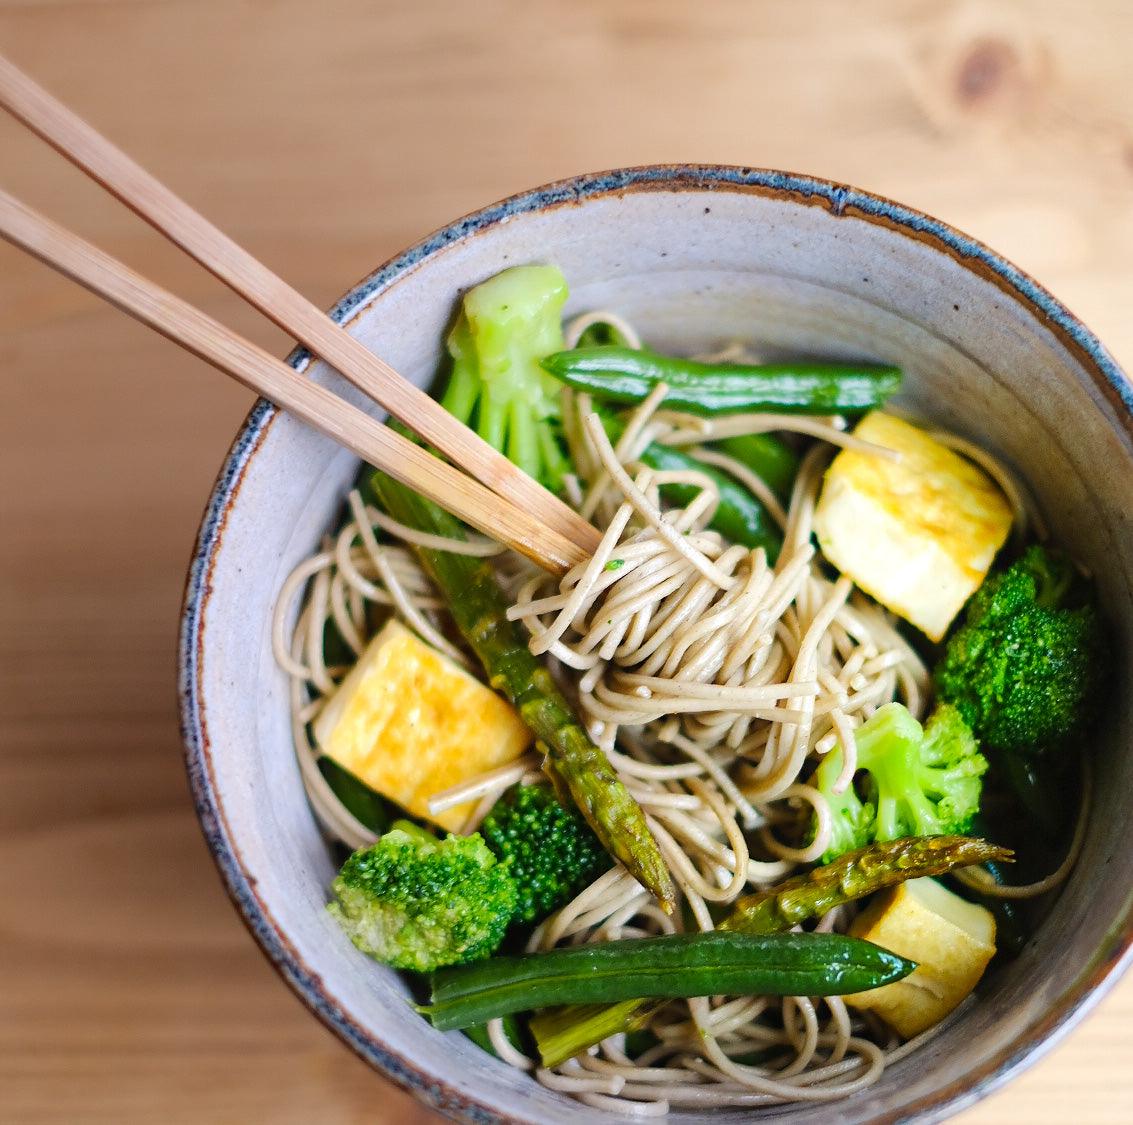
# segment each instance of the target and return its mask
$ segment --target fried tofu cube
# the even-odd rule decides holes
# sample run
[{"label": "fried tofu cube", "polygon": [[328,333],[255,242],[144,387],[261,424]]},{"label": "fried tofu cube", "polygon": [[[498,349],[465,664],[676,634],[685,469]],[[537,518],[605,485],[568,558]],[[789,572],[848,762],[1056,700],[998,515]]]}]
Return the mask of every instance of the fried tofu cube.
[{"label": "fried tofu cube", "polygon": [[918,968],[906,978],[883,987],[844,997],[848,1006],[873,1011],[902,1036],[909,1039],[941,1021],[972,992],[995,953],[995,920],[989,910],[966,901],[931,878],[922,878],[906,882],[876,898],[851,925],[850,933],[918,963]]},{"label": "fried tofu cube", "polygon": [[320,750],[381,794],[413,814],[428,819],[448,831],[459,831],[474,808],[470,802],[431,816],[426,803],[431,795],[519,758],[534,738],[510,704],[442,653],[428,645],[400,623],[392,620],[376,635],[313,724]]},{"label": "fried tofu cube", "polygon": [[912,424],[878,410],[865,416],[853,432],[860,438],[900,453],[899,462],[848,448],[839,453],[828,468],[813,521],[819,544],[828,561],[879,602],[920,629],[934,641],[940,641],[960,609],[981,584],[1012,526],[1012,509],[998,487],[984,471]]}]

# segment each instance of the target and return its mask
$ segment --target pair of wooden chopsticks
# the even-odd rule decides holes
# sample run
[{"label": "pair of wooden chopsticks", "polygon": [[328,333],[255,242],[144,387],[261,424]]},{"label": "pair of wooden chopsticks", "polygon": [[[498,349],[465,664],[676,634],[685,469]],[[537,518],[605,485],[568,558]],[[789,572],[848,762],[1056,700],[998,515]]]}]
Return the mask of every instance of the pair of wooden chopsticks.
[{"label": "pair of wooden chopsticks", "polygon": [[590,556],[599,543],[598,531],[417,388],[7,60],[0,56],[0,105],[250,303],[452,461],[442,461],[86,241],[0,190],[0,235],[71,278],[330,437],[374,465],[550,571],[560,573]]}]

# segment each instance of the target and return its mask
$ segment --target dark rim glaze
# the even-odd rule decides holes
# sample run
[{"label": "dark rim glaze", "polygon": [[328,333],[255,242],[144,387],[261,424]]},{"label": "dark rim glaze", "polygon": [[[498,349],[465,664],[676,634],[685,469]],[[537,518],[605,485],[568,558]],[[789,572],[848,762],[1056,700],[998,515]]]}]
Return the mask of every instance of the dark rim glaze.
[{"label": "dark rim glaze", "polygon": [[[837,217],[853,217],[885,227],[949,255],[965,268],[978,273],[1035,315],[1081,362],[1106,400],[1112,405],[1125,432],[1133,438],[1133,389],[1101,342],[1041,285],[983,244],[928,215],[860,189],[807,176],[771,170],[710,165],[655,165],[582,175],[521,193],[454,221],[392,259],[354,286],[329,313],[345,324],[377,295],[441,250],[516,215],[581,203],[596,197],[646,191],[695,193],[740,192],[822,207]],[[367,1062],[432,1107],[456,1119],[471,1122],[519,1121],[469,1098],[397,1054],[348,1015],[297,952],[260,897],[239,853],[215,782],[202,688],[205,613],[211,592],[211,576],[247,466],[260,447],[277,411],[262,399],[252,408],[222,467],[204,513],[187,576],[181,621],[178,688],[186,767],[197,812],[207,842],[232,901],[271,964],[319,1019]],[[982,1063],[961,1080],[901,1110],[874,1118],[875,1122],[939,1121],[991,1092],[1043,1054],[1091,1008],[1117,979],[1133,947],[1133,911],[1129,912],[1082,975],[1023,1038]],[[287,360],[297,371],[307,367],[311,355],[300,347]]]}]

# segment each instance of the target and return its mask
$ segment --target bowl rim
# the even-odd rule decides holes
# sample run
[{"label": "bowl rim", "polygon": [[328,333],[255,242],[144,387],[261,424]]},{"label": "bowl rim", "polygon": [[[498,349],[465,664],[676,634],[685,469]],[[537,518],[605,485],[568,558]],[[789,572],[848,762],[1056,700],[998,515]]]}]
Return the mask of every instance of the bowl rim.
[{"label": "bowl rim", "polygon": [[[383,291],[443,249],[518,215],[583,203],[596,198],[645,191],[698,194],[731,191],[823,207],[836,217],[853,217],[878,225],[949,255],[963,267],[982,276],[1037,317],[1077,357],[1113,410],[1116,422],[1133,439],[1133,386],[1095,335],[1042,285],[983,243],[922,212],[872,192],[808,175],[760,168],[709,164],[656,164],[580,174],[512,195],[452,221],[386,261],[348,290],[328,314],[345,326]],[[325,989],[318,973],[306,964],[264,902],[242,860],[215,782],[201,676],[205,611],[229,513],[237,499],[247,469],[279,411],[261,398],[252,407],[226,456],[205,507],[185,581],[179,643],[178,694],[185,765],[197,816],[229,897],[265,956],[308,1008],[351,1049],[381,1073],[439,1112],[469,1122],[522,1122],[460,1091],[391,1050],[380,1038],[354,1021]],[[1099,954],[1024,1037],[983,1061],[963,1078],[900,1110],[874,1119],[878,1122],[939,1121],[984,1097],[1043,1056],[1081,1020],[1114,984],[1133,958],[1133,902]],[[297,371],[306,370],[312,355],[300,346],[286,360]]]}]

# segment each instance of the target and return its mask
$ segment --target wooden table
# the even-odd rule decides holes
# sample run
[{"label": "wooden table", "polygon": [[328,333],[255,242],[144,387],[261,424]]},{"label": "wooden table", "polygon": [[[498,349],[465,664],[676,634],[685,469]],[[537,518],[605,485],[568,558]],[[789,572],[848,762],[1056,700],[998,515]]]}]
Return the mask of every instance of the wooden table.
[{"label": "wooden table", "polygon": [[[320,304],[428,229],[505,193],[581,170],[676,159],[795,168],[858,184],[938,214],[1002,250],[1080,312],[1127,366],[1133,363],[1133,81],[1128,58],[1133,8],[1122,0],[1066,5],[1053,0],[833,4],[619,0],[311,3],[307,0],[0,2],[0,46]],[[309,1016],[268,968],[223,896],[186,797],[174,704],[174,646],[183,574],[202,502],[250,398],[223,378],[7,247],[0,251],[0,328],[5,358],[0,440],[0,1120],[26,1122],[424,1122],[433,1118],[366,1068]],[[0,123],[2,184],[276,350],[289,344],[6,119]],[[1133,978],[1059,1048],[1010,1088],[960,1117],[965,1122],[1133,1121]]]}]

